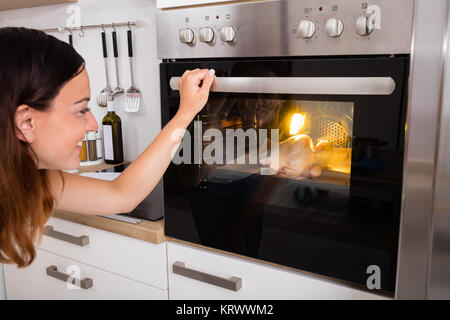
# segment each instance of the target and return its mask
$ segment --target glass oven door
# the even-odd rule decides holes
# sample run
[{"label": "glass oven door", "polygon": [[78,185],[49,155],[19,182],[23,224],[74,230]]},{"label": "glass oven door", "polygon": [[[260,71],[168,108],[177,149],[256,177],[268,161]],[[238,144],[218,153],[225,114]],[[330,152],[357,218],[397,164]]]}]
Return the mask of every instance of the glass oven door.
[{"label": "glass oven door", "polygon": [[406,81],[408,69],[408,56],[396,57],[320,58],[308,59],[165,62],[161,66],[161,93],[163,125],[177,112],[179,102],[178,79],[186,69],[215,68],[217,77],[208,103],[191,124],[181,145],[164,177],[165,231],[168,236],[318,274],[369,288],[394,292],[400,214],[405,123]]}]

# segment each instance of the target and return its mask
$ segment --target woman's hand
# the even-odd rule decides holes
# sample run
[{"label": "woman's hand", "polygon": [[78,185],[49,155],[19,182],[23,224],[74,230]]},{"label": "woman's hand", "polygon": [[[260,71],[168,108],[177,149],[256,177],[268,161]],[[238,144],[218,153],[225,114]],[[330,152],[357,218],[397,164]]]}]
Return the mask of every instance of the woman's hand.
[{"label": "woman's hand", "polygon": [[[215,78],[215,73],[214,69],[197,69],[185,71],[179,81],[180,101],[180,106],[178,112],[179,116],[191,122],[195,116],[205,105],[208,99],[210,88]],[[203,81],[202,86],[199,86],[202,80]]]}]

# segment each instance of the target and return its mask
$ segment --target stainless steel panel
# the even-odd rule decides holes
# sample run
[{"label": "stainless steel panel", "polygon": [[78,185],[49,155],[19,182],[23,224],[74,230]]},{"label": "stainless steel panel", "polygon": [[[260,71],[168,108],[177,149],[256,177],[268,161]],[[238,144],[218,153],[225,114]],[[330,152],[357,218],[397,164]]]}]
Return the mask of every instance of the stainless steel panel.
[{"label": "stainless steel panel", "polygon": [[415,17],[410,84],[404,171],[403,198],[400,232],[396,292],[396,299],[425,299],[429,266],[434,176],[436,159],[436,139],[438,131],[438,121],[440,102],[443,59],[442,58],[442,47],[446,25],[448,0],[427,1],[417,0],[415,4]]},{"label": "stainless steel panel", "polygon": [[[395,81],[390,77],[217,77],[215,82],[211,88],[211,91],[216,92],[251,93],[300,94],[308,94],[345,95],[390,95],[395,89]],[[171,90],[179,90],[178,83],[180,77],[171,77],[170,82]]]},{"label": "stainless steel panel", "polygon": [[[276,0],[267,2],[245,3],[164,11],[157,12],[158,58],[165,59],[221,57],[247,57],[280,56],[371,54],[405,54],[410,52],[412,31],[414,0],[374,0],[369,4],[379,6],[381,17],[381,29],[374,30],[369,36],[360,36],[357,32],[356,23],[358,18],[366,14],[367,1],[325,0],[319,3],[314,0]],[[337,18],[343,21],[344,29],[340,37],[331,38],[326,33],[325,27],[329,18]],[[300,21],[305,19],[314,22],[316,28],[313,38],[305,39],[297,32]],[[211,43],[205,43],[198,40],[201,27],[211,27],[216,35]],[[232,26],[236,31],[236,40],[230,43],[221,40],[221,27]],[[179,31],[185,28],[193,29],[195,36],[192,44],[181,43],[179,39]]]},{"label": "stainless steel panel", "polygon": [[119,214],[115,214],[113,215],[106,215],[100,216],[106,218],[120,221],[133,224],[138,224],[142,222],[144,220],[128,217]]},{"label": "stainless steel panel", "polygon": [[445,55],[444,78],[442,97],[442,104],[439,121],[438,156],[435,183],[435,188],[433,209],[432,238],[432,246],[430,260],[430,266],[427,296],[428,299],[450,299],[450,55],[448,50],[448,46],[450,42],[450,10],[449,12],[444,50]]}]

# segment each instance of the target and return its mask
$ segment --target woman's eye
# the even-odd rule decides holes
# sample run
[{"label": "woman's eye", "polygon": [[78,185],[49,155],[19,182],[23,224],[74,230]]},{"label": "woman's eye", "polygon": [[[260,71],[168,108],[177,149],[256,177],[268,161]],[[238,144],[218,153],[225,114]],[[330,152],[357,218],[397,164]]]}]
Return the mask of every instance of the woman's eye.
[{"label": "woman's eye", "polygon": [[85,108],[79,111],[80,113],[84,114],[90,111],[90,108],[88,107],[86,108]]}]

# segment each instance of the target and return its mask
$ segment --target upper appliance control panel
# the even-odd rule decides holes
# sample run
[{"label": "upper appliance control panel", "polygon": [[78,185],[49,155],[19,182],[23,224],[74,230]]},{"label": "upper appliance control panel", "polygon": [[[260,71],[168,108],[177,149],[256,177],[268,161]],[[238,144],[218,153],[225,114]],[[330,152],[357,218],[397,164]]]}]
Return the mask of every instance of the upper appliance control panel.
[{"label": "upper appliance control panel", "polygon": [[202,7],[157,12],[158,58],[167,59],[227,57],[252,57],[277,56],[387,54],[410,54],[413,23],[414,0],[374,0],[370,1],[326,0],[274,0],[262,2],[241,3],[226,5]]}]

